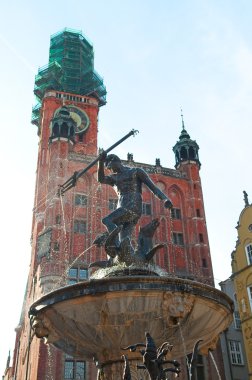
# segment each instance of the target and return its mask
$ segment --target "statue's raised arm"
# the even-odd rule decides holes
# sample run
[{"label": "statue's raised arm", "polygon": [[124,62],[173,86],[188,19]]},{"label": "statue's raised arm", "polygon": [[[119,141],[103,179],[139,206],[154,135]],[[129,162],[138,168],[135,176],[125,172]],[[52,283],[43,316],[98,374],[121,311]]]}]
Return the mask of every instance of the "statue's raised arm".
[{"label": "statue's raised arm", "polygon": [[141,179],[142,183],[144,183],[160,200],[164,200],[165,202],[164,204],[166,208],[172,208],[173,206],[172,202],[171,201],[168,196],[161,191],[154,183],[148,175],[143,169],[138,169],[138,174]]}]

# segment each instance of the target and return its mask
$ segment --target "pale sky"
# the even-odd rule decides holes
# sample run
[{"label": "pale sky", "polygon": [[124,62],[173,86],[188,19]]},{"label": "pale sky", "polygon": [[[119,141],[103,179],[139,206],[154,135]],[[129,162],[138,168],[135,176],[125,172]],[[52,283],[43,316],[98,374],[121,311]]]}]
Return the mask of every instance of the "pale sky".
[{"label": "pale sky", "polygon": [[135,161],[154,164],[156,158],[160,158],[162,166],[173,168],[175,161],[172,149],[178,139],[181,129],[180,108],[183,108],[185,128],[200,147],[201,174],[208,231],[216,285],[231,275],[230,255],[235,246],[237,235],[235,227],[244,204],[242,191],[246,190],[252,201],[251,164],[252,76],[252,0],[124,0],[88,1],[84,0],[26,1],[13,0],[0,5],[0,59],[1,148],[0,152],[2,177],[0,192],[2,202],[1,245],[2,249],[1,312],[0,375],[3,373],[9,349],[13,351],[15,338],[14,329],[18,324],[29,267],[31,226],[38,142],[36,127],[30,124],[31,109],[35,102],[33,94],[34,78],[38,68],[48,63],[50,36],[66,27],[81,30],[94,45],[95,57],[95,68],[103,78],[108,92],[106,106],[101,109],[99,119],[99,146],[106,148],[133,128],[139,130],[140,134],[124,143],[117,152],[122,158],[126,158],[127,152],[133,153]]}]

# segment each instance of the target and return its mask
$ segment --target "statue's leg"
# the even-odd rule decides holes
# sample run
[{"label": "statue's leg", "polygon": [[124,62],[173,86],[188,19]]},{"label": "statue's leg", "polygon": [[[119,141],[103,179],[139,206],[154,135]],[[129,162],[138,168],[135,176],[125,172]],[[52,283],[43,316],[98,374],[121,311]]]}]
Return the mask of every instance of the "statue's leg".
[{"label": "statue's leg", "polygon": [[137,213],[131,210],[120,207],[107,216],[102,220],[103,224],[106,226],[109,233],[113,231],[116,227],[121,226],[122,226],[122,229],[119,235],[119,240],[121,241],[126,238],[131,238],[132,232],[140,217]]},{"label": "statue's leg", "polygon": [[124,223],[122,231],[120,233],[120,240],[122,240],[127,237],[131,238],[133,231],[139,219],[138,217],[137,217],[132,220],[132,221]]},{"label": "statue's leg", "polygon": [[[94,244],[99,246],[103,245],[106,240],[107,239],[109,234],[116,229],[116,228],[124,225],[124,221],[127,220],[127,210],[121,207],[115,210],[111,213],[102,219],[102,223],[106,226],[107,230],[107,232],[101,233],[103,234],[97,236],[93,243]],[[119,237],[118,237],[115,242],[117,247],[119,246]]]},{"label": "statue's leg", "polygon": [[113,211],[113,212],[102,219],[102,222],[106,227],[109,233],[113,231],[116,227],[123,225],[125,217],[125,215],[127,212],[128,211],[121,207]]}]

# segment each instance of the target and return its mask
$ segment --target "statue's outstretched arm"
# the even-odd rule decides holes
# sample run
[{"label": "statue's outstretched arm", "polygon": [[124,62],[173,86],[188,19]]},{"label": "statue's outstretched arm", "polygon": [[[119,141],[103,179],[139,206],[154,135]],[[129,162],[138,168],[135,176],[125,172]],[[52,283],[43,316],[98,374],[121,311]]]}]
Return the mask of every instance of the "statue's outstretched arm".
[{"label": "statue's outstretched arm", "polygon": [[161,191],[153,182],[145,171],[141,169],[139,169],[138,174],[141,180],[153,193],[155,195],[161,200],[164,200],[165,202],[165,207],[168,208],[172,208],[173,206],[171,201],[168,196]]}]

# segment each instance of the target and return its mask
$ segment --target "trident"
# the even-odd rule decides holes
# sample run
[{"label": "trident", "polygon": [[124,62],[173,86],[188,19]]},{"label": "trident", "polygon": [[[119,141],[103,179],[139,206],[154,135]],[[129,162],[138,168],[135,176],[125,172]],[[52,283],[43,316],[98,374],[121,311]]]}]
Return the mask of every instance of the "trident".
[{"label": "trident", "polygon": [[[58,196],[59,195],[60,196],[64,194],[67,191],[76,185],[77,180],[91,168],[98,162],[101,156],[101,154],[95,159],[86,167],[83,170],[74,172],[74,173],[64,184],[59,186]],[[109,153],[109,152],[131,136],[135,136],[140,131],[132,129],[131,131],[103,152]]]}]

